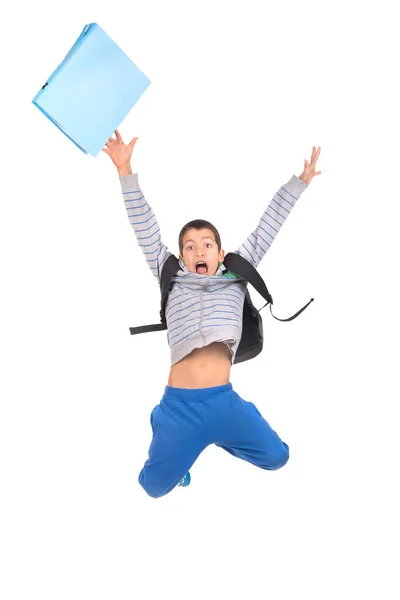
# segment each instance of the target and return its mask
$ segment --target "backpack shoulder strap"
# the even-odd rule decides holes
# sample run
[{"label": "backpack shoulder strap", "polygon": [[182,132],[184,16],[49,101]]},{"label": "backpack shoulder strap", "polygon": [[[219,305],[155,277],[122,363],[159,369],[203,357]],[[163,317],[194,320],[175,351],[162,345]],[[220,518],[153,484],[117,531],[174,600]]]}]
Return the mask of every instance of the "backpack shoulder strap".
[{"label": "backpack shoulder strap", "polygon": [[159,331],[167,329],[165,314],[165,308],[170,290],[171,279],[181,268],[179,264],[179,261],[175,255],[171,254],[166,260],[162,269],[160,282],[161,298],[161,306],[160,315],[161,323],[156,324],[129,328],[132,335],[141,333],[145,333],[155,331]]},{"label": "backpack shoulder strap", "polygon": [[259,312],[268,304],[270,304],[270,311],[272,316],[279,321],[291,321],[304,311],[314,299],[313,298],[301,309],[294,315],[287,319],[280,319],[273,315],[272,310],[273,300],[268,290],[264,281],[255,267],[250,262],[240,255],[236,253],[229,253],[225,256],[224,263],[225,267],[237,274],[251,284],[262,297],[266,300],[266,304],[257,312]]},{"label": "backpack shoulder strap", "polygon": [[162,318],[165,313],[165,308],[171,286],[171,280],[174,275],[181,269],[178,258],[174,254],[170,254],[170,256],[166,260],[161,273],[160,290],[161,288],[161,306]]},{"label": "backpack shoulder strap", "polygon": [[224,263],[225,267],[237,274],[251,284],[262,297],[269,303],[273,304],[273,301],[264,281],[255,267],[247,260],[240,255],[239,254],[230,252],[225,256]]}]

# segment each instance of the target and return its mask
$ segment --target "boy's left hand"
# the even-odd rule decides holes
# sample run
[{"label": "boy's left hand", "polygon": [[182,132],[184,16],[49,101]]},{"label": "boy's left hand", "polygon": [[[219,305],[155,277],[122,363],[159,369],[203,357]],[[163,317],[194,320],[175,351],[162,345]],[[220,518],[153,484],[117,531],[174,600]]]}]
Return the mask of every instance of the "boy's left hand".
[{"label": "boy's left hand", "polygon": [[302,180],[307,184],[310,183],[314,176],[317,176],[321,174],[321,171],[315,172],[316,165],[321,149],[319,146],[317,150],[314,145],[313,147],[310,164],[307,160],[304,160],[304,168],[303,173],[298,177]]}]

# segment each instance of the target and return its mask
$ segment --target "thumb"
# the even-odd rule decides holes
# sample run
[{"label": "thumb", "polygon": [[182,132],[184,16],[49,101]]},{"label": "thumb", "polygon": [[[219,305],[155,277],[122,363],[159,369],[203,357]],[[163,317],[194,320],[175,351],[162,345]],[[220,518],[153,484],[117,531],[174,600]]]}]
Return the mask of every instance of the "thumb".
[{"label": "thumb", "polygon": [[138,139],[137,137],[136,137],[132,139],[128,146],[129,146],[130,149],[134,149],[133,148],[135,144]]}]

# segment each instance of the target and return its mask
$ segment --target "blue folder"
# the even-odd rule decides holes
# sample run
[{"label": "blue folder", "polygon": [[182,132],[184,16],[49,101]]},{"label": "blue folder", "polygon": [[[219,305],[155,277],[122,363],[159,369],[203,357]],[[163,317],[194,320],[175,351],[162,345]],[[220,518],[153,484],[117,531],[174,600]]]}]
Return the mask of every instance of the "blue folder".
[{"label": "blue folder", "polygon": [[32,101],[35,106],[45,115],[79,148],[86,154],[96,156],[150,84],[149,80],[109,36],[94,22],[84,27],[79,37],[67,55]]}]

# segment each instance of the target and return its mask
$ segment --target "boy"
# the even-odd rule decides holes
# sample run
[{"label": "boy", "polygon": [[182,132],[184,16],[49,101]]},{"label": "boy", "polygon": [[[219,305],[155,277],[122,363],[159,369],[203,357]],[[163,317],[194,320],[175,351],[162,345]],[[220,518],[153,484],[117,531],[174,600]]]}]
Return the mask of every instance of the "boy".
[{"label": "boy", "polygon": [[[161,401],[153,410],[150,419],[153,435],[148,458],[139,476],[139,483],[152,498],[164,496],[178,485],[185,486],[191,482],[189,470],[203,450],[213,443],[233,455],[266,470],[275,470],[285,465],[289,457],[289,446],[280,439],[253,403],[244,400],[234,391],[230,382],[230,372],[241,337],[243,307],[247,284],[244,280],[233,273],[227,272],[223,264],[224,256],[218,231],[210,222],[198,219],[185,225],[179,235],[180,264],[181,269],[172,280],[173,284],[165,311],[168,330],[168,342],[171,349],[171,368],[167,385]],[[157,221],[139,186],[137,174],[132,174],[130,162],[133,148],[138,138],[125,145],[117,129],[114,137],[110,137],[103,150],[112,160],[118,171],[128,217],[151,270],[159,283],[163,264],[171,253],[162,242]],[[313,147],[311,162],[305,160],[303,173],[298,178],[294,175],[288,183],[280,188],[261,218],[258,227],[236,251],[257,267],[296,202],[313,178],[322,172],[314,172],[321,148]]]}]

